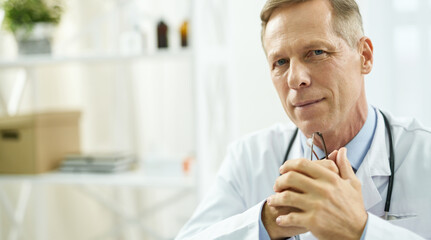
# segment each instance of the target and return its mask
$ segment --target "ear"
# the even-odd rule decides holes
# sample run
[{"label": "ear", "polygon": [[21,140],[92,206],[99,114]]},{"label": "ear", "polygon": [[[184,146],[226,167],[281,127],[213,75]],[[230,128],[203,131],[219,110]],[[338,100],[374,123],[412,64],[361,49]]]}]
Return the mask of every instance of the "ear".
[{"label": "ear", "polygon": [[362,37],[359,42],[359,52],[361,55],[361,73],[364,74],[368,74],[371,72],[373,64],[373,46],[371,40],[367,37]]}]

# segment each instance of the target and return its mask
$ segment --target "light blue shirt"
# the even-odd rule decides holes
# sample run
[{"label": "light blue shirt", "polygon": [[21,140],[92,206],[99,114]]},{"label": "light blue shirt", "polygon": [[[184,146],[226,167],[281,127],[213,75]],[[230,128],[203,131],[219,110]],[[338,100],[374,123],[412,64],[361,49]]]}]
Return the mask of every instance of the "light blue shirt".
[{"label": "light blue shirt", "polygon": [[[347,156],[353,168],[358,169],[361,164],[371,145],[374,135],[377,124],[377,116],[376,109],[369,105],[368,110],[367,118],[363,126],[356,136],[345,146],[347,149]],[[259,219],[259,240],[271,240],[264,226],[261,217]],[[306,138],[304,134],[299,130],[302,151],[304,154],[304,147],[308,147],[306,143]],[[324,153],[321,149],[316,146],[312,148],[320,158],[324,157]],[[363,240],[367,229],[368,220],[361,238]]]}]

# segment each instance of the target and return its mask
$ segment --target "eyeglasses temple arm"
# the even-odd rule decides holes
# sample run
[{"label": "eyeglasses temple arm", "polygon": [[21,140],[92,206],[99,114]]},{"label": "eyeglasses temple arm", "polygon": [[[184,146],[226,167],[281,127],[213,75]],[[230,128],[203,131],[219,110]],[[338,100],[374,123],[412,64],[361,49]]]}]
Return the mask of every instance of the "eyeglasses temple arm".
[{"label": "eyeglasses temple arm", "polygon": [[328,155],[326,146],[323,136],[320,132],[316,132],[319,137],[321,138],[325,154],[326,158],[327,159],[328,159]]}]

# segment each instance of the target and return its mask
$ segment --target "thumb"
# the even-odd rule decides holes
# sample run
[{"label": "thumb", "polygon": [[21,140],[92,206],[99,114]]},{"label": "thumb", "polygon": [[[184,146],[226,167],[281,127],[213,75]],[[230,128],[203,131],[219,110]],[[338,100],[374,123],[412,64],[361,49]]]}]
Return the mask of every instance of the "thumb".
[{"label": "thumb", "polygon": [[351,179],[355,177],[355,173],[354,173],[350,163],[348,159],[347,158],[347,149],[344,147],[338,151],[338,153],[336,159],[336,163],[340,171],[340,174],[341,178],[346,179]]}]

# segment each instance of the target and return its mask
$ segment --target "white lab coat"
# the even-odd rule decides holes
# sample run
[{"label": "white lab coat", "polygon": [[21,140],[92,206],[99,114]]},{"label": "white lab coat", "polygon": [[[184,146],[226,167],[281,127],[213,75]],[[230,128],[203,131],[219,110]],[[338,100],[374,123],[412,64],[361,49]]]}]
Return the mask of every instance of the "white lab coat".
[{"label": "white lab coat", "polygon": [[[370,148],[357,172],[357,176],[361,182],[365,207],[368,212],[368,224],[365,239],[431,239],[431,131],[424,129],[416,120],[396,119],[386,113],[391,125],[395,155],[395,174],[390,213],[391,218],[396,220],[386,221],[382,219],[390,171],[389,164],[389,143],[382,115],[378,112],[376,132]],[[272,127],[247,136],[241,140],[234,143],[230,146],[227,156],[220,169],[214,184],[189,221],[180,232],[176,239],[195,239],[199,240],[208,239],[259,239],[259,218],[264,201],[268,196],[273,194],[273,185],[279,174],[278,170],[282,163],[288,144],[294,132],[294,128],[279,124]],[[300,139],[298,134],[287,159],[293,159],[301,157]],[[301,234],[301,239],[315,239],[311,233]]]}]

